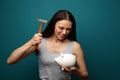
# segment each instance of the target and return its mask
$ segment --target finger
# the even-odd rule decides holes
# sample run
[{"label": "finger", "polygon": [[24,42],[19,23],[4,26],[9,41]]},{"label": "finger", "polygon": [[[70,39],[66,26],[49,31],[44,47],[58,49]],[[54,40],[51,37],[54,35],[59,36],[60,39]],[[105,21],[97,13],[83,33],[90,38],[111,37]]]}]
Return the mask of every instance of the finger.
[{"label": "finger", "polygon": [[64,71],[64,68],[63,67],[60,69]]},{"label": "finger", "polygon": [[71,71],[68,67],[64,66],[61,68],[64,68],[65,71],[70,72]]},{"label": "finger", "polygon": [[42,37],[42,34],[40,33],[36,33],[38,34],[34,34],[34,37]]},{"label": "finger", "polygon": [[39,40],[43,40],[41,39],[43,38],[38,36],[34,38],[36,41]]},{"label": "finger", "polygon": [[35,41],[39,40],[37,39],[39,38],[35,38]]},{"label": "finger", "polygon": [[76,69],[76,67],[72,67],[69,69],[74,70]]},{"label": "finger", "polygon": [[42,37],[42,34],[40,33],[38,33],[37,36]]}]

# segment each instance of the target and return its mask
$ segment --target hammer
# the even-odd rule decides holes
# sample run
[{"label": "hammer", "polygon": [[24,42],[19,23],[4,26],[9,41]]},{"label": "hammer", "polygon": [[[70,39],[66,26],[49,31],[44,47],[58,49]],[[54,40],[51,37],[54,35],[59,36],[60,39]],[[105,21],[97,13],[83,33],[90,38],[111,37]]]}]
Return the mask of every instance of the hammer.
[{"label": "hammer", "polygon": [[40,22],[40,24],[39,28],[38,33],[42,33],[42,28],[44,23],[47,23],[47,20],[39,19],[36,20]]},{"label": "hammer", "polygon": [[[49,22],[47,20],[39,19],[36,20],[40,22],[40,23],[38,31],[38,33],[42,33],[42,30],[43,24]],[[39,52],[38,47],[38,45],[36,45],[36,52],[38,53]]]}]

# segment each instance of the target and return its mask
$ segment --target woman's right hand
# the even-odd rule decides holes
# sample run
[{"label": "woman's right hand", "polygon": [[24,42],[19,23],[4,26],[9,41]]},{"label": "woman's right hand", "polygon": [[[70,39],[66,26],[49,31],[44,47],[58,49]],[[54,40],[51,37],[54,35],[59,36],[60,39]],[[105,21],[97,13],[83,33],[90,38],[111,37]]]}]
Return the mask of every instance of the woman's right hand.
[{"label": "woman's right hand", "polygon": [[30,41],[32,46],[35,46],[41,43],[42,39],[42,34],[40,33],[36,33],[32,38]]},{"label": "woman's right hand", "polygon": [[31,40],[30,40],[20,47],[14,50],[8,58],[7,61],[8,64],[14,64],[21,60],[22,59],[27,56],[35,50],[37,45],[41,43],[42,39],[42,34],[40,33],[38,33],[34,35]]}]

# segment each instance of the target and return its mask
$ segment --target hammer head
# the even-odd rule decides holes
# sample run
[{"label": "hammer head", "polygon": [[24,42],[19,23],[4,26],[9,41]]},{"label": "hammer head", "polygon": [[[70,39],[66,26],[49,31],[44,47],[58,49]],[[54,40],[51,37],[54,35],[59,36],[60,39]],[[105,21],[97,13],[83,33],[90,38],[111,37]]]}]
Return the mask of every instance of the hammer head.
[{"label": "hammer head", "polygon": [[41,19],[38,19],[36,20],[42,23],[47,23],[49,21]]}]

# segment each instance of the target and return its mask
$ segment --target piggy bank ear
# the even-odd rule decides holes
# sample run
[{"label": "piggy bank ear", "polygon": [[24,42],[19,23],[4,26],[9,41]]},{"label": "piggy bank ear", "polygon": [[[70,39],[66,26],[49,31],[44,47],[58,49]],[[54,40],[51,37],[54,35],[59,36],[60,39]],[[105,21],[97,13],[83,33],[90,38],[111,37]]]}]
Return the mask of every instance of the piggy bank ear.
[{"label": "piggy bank ear", "polygon": [[61,55],[63,55],[63,52],[60,52]]},{"label": "piggy bank ear", "polygon": [[72,55],[74,56],[75,59],[76,57],[76,55]]},{"label": "piggy bank ear", "polygon": [[60,52],[60,56],[58,57],[63,58],[64,57],[63,52]]}]

